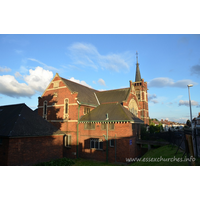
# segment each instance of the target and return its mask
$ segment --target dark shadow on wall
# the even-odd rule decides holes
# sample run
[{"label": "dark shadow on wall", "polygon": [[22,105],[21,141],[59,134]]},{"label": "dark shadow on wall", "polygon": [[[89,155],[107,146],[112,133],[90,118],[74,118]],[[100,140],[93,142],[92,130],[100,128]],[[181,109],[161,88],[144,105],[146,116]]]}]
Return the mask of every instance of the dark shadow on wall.
[{"label": "dark shadow on wall", "polygon": [[[46,95],[48,96],[39,97],[39,103],[38,114],[44,118],[44,101],[47,101],[47,121],[49,122],[57,128],[59,129],[61,128],[61,124],[63,120],[63,117],[64,113],[63,112],[62,117],[58,115],[60,114],[60,109],[59,105],[58,108],[56,105],[58,101],[57,102],[57,97],[56,97],[53,95]],[[42,109],[41,107],[42,105]]]}]

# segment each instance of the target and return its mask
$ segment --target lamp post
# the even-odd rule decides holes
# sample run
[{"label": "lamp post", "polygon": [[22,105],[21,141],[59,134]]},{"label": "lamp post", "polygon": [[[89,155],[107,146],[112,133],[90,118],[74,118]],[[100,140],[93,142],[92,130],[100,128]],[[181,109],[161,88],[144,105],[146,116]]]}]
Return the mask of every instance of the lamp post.
[{"label": "lamp post", "polygon": [[[106,124],[106,135],[102,135],[105,137],[106,141],[106,162],[108,162],[108,121]],[[109,120],[108,113],[106,115],[106,120]]]},{"label": "lamp post", "polygon": [[191,105],[190,92],[190,87],[191,87],[194,85],[190,84],[186,86],[188,86],[189,99],[190,113],[191,127],[193,130],[192,121],[192,112]]},{"label": "lamp post", "polygon": [[195,143],[194,138],[193,126],[192,121],[192,112],[191,105],[190,92],[190,87],[194,86],[192,85],[194,84],[190,84],[186,86],[188,86],[189,100],[190,112],[190,117],[192,132],[192,140],[193,148]]}]

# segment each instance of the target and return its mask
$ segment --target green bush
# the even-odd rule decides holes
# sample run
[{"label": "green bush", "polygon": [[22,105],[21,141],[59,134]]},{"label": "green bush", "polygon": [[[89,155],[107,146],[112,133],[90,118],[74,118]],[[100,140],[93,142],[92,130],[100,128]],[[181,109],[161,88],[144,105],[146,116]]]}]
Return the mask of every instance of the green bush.
[{"label": "green bush", "polygon": [[37,166],[70,166],[76,163],[71,159],[65,158],[64,156],[64,158],[53,160],[52,160],[48,162],[43,162],[36,165]]}]

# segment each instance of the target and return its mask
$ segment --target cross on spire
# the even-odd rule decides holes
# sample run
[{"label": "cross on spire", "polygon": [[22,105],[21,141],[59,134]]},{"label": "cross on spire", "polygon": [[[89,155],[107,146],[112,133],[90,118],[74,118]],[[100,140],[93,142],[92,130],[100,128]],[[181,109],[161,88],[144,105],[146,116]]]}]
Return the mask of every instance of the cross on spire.
[{"label": "cross on spire", "polygon": [[138,52],[136,50],[136,54],[137,64],[138,62]]}]

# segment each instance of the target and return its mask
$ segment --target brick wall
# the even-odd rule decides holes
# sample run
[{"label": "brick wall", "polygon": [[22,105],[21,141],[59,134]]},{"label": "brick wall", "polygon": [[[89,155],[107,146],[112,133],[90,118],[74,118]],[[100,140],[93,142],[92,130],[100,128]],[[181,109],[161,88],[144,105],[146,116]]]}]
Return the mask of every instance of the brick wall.
[{"label": "brick wall", "polygon": [[14,165],[33,165],[37,163],[42,162],[48,161],[60,158],[64,157],[63,156],[63,135],[58,135],[54,136],[37,137],[17,138],[10,138],[9,141],[9,147],[7,157],[7,165],[11,166]]},{"label": "brick wall", "polygon": [[[109,146],[108,149],[108,161],[111,162],[115,162],[115,155],[116,157],[116,161],[119,162],[126,162],[125,158],[135,157],[137,156],[141,156],[141,147],[135,143],[136,135],[136,130],[134,133],[132,129],[132,124],[128,123],[119,124],[115,123],[115,127],[114,130],[109,130],[108,133]],[[102,135],[106,135],[106,130],[102,130],[101,128],[101,124],[96,124],[95,130],[88,130],[84,129],[84,124],[81,123],[79,126],[79,143],[80,157],[85,158],[93,159],[102,161],[106,161],[106,141],[104,136]],[[90,149],[90,138],[98,138],[103,140],[103,150],[100,150]],[[115,146],[115,140],[114,143],[114,147],[110,147],[110,140],[116,138],[116,149]],[[132,140],[132,143],[130,143],[130,140]]]}]

